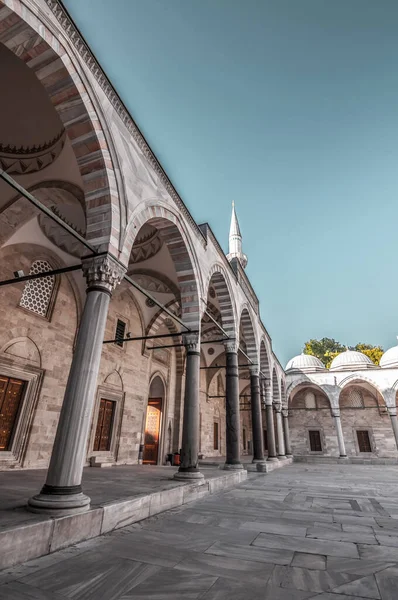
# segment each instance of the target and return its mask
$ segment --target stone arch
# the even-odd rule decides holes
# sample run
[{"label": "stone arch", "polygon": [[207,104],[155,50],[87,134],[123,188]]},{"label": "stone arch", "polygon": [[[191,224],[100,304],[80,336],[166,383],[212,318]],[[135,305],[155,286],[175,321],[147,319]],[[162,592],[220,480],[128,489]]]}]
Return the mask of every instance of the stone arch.
[{"label": "stone arch", "polygon": [[26,336],[27,337],[20,337],[14,338],[8,342],[0,349],[0,353],[9,357],[18,362],[29,363],[39,367],[41,367],[41,353],[36,343],[30,337]]},{"label": "stone arch", "polygon": [[72,146],[84,185],[88,230],[87,239],[101,251],[109,250],[118,253],[120,225],[120,210],[116,179],[106,139],[99,120],[86,88],[67,51],[58,38],[48,29],[44,23],[19,0],[0,0],[0,42],[10,50],[32,70],[46,91],[64,127]]},{"label": "stone arch", "polygon": [[383,389],[371,378],[358,373],[353,373],[347,377],[339,383],[340,392],[339,397],[339,407],[341,404],[341,399],[343,391],[350,385],[356,385],[360,388],[362,387],[366,389],[368,385],[372,389],[377,401],[377,397],[379,394],[384,404],[387,405],[386,399],[383,393]]},{"label": "stone arch", "polygon": [[254,328],[252,319],[249,312],[248,307],[244,306],[241,312],[240,319],[239,327],[240,325],[240,333],[243,333],[244,340],[246,344],[247,354],[249,358],[254,364],[258,365],[258,359],[257,346]]},{"label": "stone arch", "polygon": [[236,329],[236,325],[235,308],[232,300],[233,296],[225,270],[219,263],[215,263],[211,268],[208,274],[206,285],[206,292],[205,297],[207,300],[210,284],[214,287],[220,308],[222,327],[231,338],[236,338],[237,334]]},{"label": "stone arch", "polygon": [[272,393],[273,403],[279,403],[281,400],[281,395],[279,386],[279,382],[276,370],[274,367],[272,374]]},{"label": "stone arch", "polygon": [[263,377],[262,378],[263,380],[266,379],[270,380],[270,361],[269,359],[270,353],[267,347],[264,336],[260,343],[260,369]]},{"label": "stone arch", "polygon": [[281,379],[280,382],[281,398],[282,406],[284,407],[288,406],[287,405],[286,388],[285,383],[283,379]]},{"label": "stone arch", "polygon": [[151,389],[153,384],[156,379],[160,380],[163,387],[163,399],[165,399],[167,386],[167,383],[163,373],[159,370],[155,370],[151,375],[149,380],[148,395],[150,398]]},{"label": "stone arch", "polygon": [[[160,309],[153,317],[147,327],[145,335],[157,335],[162,328],[167,328],[172,333],[178,333],[179,331],[174,321],[165,313]],[[182,374],[184,371],[184,355],[183,348],[176,346],[175,350],[177,374]],[[180,312],[180,304],[178,300],[173,300],[166,304],[165,306],[178,316]],[[171,338],[177,342],[181,339],[178,336]],[[142,346],[144,354],[146,345],[145,339]]]},{"label": "stone arch", "polygon": [[126,251],[130,255],[134,240],[141,227],[148,223],[158,230],[163,241],[168,248],[177,276],[181,298],[181,317],[188,328],[200,330],[200,308],[199,304],[200,292],[200,271],[195,253],[181,219],[168,208],[159,203],[146,206],[146,207],[131,218],[126,232],[126,243],[122,254],[126,258]]},{"label": "stone arch", "polygon": [[286,405],[290,408],[292,408],[292,404],[295,399],[296,395],[301,391],[307,389],[319,393],[326,398],[330,407],[334,406],[331,399],[326,390],[320,385],[304,377],[302,377],[295,381],[288,388],[286,394]]},{"label": "stone arch", "polygon": [[104,384],[107,385],[112,386],[113,388],[120,389],[123,393],[124,389],[123,378],[118,370],[115,369],[109,373],[105,376],[104,380]]}]

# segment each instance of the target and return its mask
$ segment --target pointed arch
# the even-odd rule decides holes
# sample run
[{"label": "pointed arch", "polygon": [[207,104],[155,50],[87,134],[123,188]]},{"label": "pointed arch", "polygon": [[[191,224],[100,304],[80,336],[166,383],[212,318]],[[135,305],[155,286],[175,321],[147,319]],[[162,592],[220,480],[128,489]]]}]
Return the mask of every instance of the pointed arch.
[{"label": "pointed arch", "polygon": [[200,271],[197,258],[193,248],[187,231],[179,217],[167,207],[159,203],[155,204],[151,203],[138,212],[134,213],[129,223],[126,234],[126,242],[123,251],[123,257],[129,256],[135,239],[142,226],[148,223],[158,230],[162,240],[168,249],[175,268],[181,296],[181,317],[186,325],[193,329],[200,330],[200,308],[199,304],[200,292]]},{"label": "pointed arch", "polygon": [[115,174],[105,135],[86,88],[67,51],[58,37],[52,34],[45,24],[19,0],[0,0],[0,42],[11,51],[32,70],[46,91],[66,131],[76,158],[84,186],[88,230],[87,239],[101,251],[110,250],[117,255],[119,243],[120,225],[120,208]]},{"label": "pointed arch", "polygon": [[229,283],[227,275],[222,265],[216,262],[211,268],[208,275],[205,291],[206,291],[205,298],[208,298],[209,289],[211,285],[213,285],[219,304],[220,309],[222,326],[229,336],[233,339],[237,337],[236,324],[236,310],[232,299],[233,295]]},{"label": "pointed arch", "polygon": [[258,357],[257,346],[253,322],[251,317],[247,305],[241,311],[239,327],[240,335],[242,335],[246,345],[247,354],[250,359],[254,364],[258,365]]},{"label": "pointed arch", "polygon": [[270,360],[269,358],[271,354],[267,348],[266,342],[263,336],[260,343],[260,369],[263,375],[266,379],[270,380],[271,375],[270,374]]},{"label": "pointed arch", "polygon": [[276,370],[274,367],[272,374],[272,391],[273,403],[279,403],[281,400],[280,390],[279,386],[279,382]]}]

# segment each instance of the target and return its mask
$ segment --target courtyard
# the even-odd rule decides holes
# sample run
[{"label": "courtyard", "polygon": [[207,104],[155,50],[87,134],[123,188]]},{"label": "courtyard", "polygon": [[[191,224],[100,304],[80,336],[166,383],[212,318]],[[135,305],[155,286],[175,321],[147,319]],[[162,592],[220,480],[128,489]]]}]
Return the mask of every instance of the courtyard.
[{"label": "courtyard", "polygon": [[3,571],[0,575],[0,600],[84,600],[173,599],[238,600],[248,598],[252,600],[346,600],[365,599],[396,600],[398,593],[398,491],[397,466],[295,464],[266,475],[254,474],[235,488],[168,511],[127,527]]}]

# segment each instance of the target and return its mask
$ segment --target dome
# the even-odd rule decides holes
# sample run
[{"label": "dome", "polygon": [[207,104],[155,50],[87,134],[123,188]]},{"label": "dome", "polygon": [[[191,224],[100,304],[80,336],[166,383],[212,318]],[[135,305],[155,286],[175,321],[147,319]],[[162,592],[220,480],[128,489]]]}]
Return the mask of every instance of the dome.
[{"label": "dome", "polygon": [[380,367],[385,368],[397,368],[398,366],[398,346],[394,346],[386,351],[382,356],[379,363]]},{"label": "dome", "polygon": [[375,367],[374,363],[373,363],[369,357],[359,351],[347,350],[339,354],[333,360],[330,366],[330,370],[354,370],[370,368]]},{"label": "dome", "polygon": [[291,359],[287,364],[285,370],[299,370],[305,372],[310,372],[320,370],[324,370],[325,368],[324,364],[316,357],[312,355],[302,354]]}]

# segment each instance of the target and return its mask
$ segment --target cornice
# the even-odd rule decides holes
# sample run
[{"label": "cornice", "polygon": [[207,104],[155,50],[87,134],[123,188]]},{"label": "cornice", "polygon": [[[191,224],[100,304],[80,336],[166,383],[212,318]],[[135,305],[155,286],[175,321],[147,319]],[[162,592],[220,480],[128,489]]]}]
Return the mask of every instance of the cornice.
[{"label": "cornice", "polygon": [[85,41],[75,25],[66,9],[60,0],[44,0],[59,23],[70,42],[75,48],[81,58],[94,77],[128,131],[134,140],[160,180],[168,193],[195,231],[202,244],[206,247],[206,239],[181,198],[149,146],[140,130],[101,67]]}]

